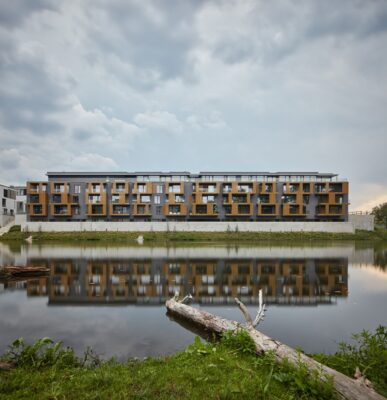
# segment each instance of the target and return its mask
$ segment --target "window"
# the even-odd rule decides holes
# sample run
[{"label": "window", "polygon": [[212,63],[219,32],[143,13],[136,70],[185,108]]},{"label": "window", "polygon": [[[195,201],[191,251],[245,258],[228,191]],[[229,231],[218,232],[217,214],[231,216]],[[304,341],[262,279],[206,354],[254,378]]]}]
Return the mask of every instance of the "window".
[{"label": "window", "polygon": [[207,214],[207,206],[205,205],[196,205],[196,213],[199,214]]},{"label": "window", "polygon": [[275,207],[274,205],[272,206],[262,206],[261,213],[262,214],[275,214]]},{"label": "window", "polygon": [[6,200],[4,197],[2,200],[2,207],[6,207]]},{"label": "window", "polygon": [[79,185],[75,185],[74,188],[74,193],[79,194],[81,193],[81,186]]},{"label": "window", "polygon": [[89,201],[92,203],[98,203],[102,200],[101,199],[100,195],[90,195],[89,197]]},{"label": "window", "polygon": [[101,205],[92,205],[92,214],[94,214],[98,215],[103,214],[103,206]]},{"label": "window", "polygon": [[161,197],[159,195],[155,195],[154,198],[154,203],[156,204],[160,204],[161,202]]},{"label": "window", "polygon": [[113,208],[113,214],[129,214],[129,208],[128,206],[114,205]]},{"label": "window", "polygon": [[257,199],[257,203],[259,204],[261,203],[265,204],[269,203],[269,195],[259,195]]},{"label": "window", "polygon": [[67,215],[67,206],[65,205],[55,205],[54,208],[54,214],[57,215]]},{"label": "window", "polygon": [[179,193],[181,191],[180,186],[181,185],[170,185],[169,188],[169,192],[172,193]]},{"label": "window", "polygon": [[34,204],[35,203],[39,203],[39,195],[30,195],[30,203]]},{"label": "window", "polygon": [[33,208],[33,214],[42,214],[42,206],[40,205],[34,205]]},{"label": "window", "polygon": [[250,212],[250,205],[238,205],[238,213],[241,214],[249,214]]},{"label": "window", "polygon": [[215,196],[211,195],[207,195],[209,196],[203,196],[203,203],[207,204],[208,203],[213,203],[215,200]]},{"label": "window", "polygon": [[125,190],[125,183],[116,183],[116,191],[119,192],[124,192]]},{"label": "window", "polygon": [[157,206],[156,209],[156,215],[162,215],[162,207],[161,206]]},{"label": "window", "polygon": [[60,194],[58,195],[53,195],[52,198],[52,202],[55,203],[61,203],[61,196]]},{"label": "window", "polygon": [[151,196],[149,195],[142,195],[141,198],[141,203],[150,203],[151,199]]},{"label": "window", "polygon": [[180,205],[170,205],[169,208],[169,214],[176,215],[180,214]]},{"label": "window", "polygon": [[111,203],[118,203],[120,198],[120,196],[118,195],[112,195],[111,201],[113,202]]},{"label": "window", "polygon": [[163,185],[157,185],[156,188],[156,193],[160,194],[163,193]]}]

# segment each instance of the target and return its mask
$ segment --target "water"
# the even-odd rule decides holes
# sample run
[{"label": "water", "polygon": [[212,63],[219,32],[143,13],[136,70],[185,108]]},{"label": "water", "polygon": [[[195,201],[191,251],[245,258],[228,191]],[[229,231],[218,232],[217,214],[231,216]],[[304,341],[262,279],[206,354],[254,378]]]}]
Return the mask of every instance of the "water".
[{"label": "water", "polygon": [[233,299],[236,295],[247,305],[253,315],[256,308],[258,290],[262,289],[268,310],[266,318],[259,327],[262,332],[293,347],[299,346],[308,352],[335,352],[338,341],[349,341],[352,333],[365,329],[374,330],[378,325],[387,323],[387,249],[373,246],[359,248],[349,243],[292,245],[265,242],[263,247],[218,245],[209,247],[131,247],[115,245],[78,246],[70,245],[26,245],[11,247],[0,243],[0,265],[45,265],[50,268],[50,276],[0,284],[0,354],[15,338],[22,337],[29,342],[47,336],[73,347],[80,354],[88,345],[105,358],[114,356],[121,360],[134,356],[141,357],[168,354],[182,349],[193,341],[195,335],[167,317],[164,302],[177,290],[183,295],[190,293],[194,295],[195,305],[215,314],[243,322],[243,318]]}]

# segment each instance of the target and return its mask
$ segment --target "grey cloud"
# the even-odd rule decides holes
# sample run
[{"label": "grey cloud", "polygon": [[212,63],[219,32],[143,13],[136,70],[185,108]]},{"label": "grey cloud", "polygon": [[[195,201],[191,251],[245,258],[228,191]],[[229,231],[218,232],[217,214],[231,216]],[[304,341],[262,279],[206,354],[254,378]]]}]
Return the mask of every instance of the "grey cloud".
[{"label": "grey cloud", "polygon": [[66,99],[67,92],[66,89],[56,82],[48,71],[43,60],[36,56],[20,53],[17,48],[17,44],[14,42],[14,48],[11,50],[8,43],[3,47],[4,40],[0,40],[0,51],[2,54],[2,60],[0,66],[0,79],[2,83],[0,90],[0,116],[3,127],[10,130],[21,129],[26,129],[34,132],[37,134],[47,134],[51,132],[56,132],[62,128],[61,124],[52,118],[53,114],[63,110],[68,109],[69,105]]},{"label": "grey cloud", "polygon": [[[119,68],[115,65],[104,65],[115,73],[119,73],[121,78],[130,84],[141,89],[150,89],[166,79],[185,78],[192,80],[194,72],[188,58],[189,52],[196,42],[197,38],[193,26],[195,15],[202,5],[202,1],[195,1],[175,2],[172,7],[170,1],[139,2],[116,0],[108,3],[99,1],[94,9],[88,11],[89,16],[93,21],[88,34],[90,43],[97,48],[97,53],[103,53],[104,57],[115,55],[123,66],[127,65],[127,68]],[[87,59],[95,61],[100,58],[91,52]]]},{"label": "grey cloud", "polygon": [[[230,64],[247,61],[262,63],[267,65],[274,64],[295,53],[315,40],[321,40],[332,37],[337,43],[345,44],[354,40],[366,39],[370,36],[387,32],[387,3],[383,1],[374,1],[371,8],[369,1],[359,1],[355,2],[351,0],[337,2],[333,1],[314,2],[308,1],[294,3],[290,1],[277,3],[252,2],[251,8],[229,32],[224,34],[212,47],[213,53],[225,62]],[[229,3],[222,3],[209,3],[209,7],[218,7]],[[244,29],[246,24],[251,29]]]},{"label": "grey cloud", "polygon": [[9,28],[13,28],[17,26],[22,22],[29,17],[35,12],[39,12],[43,10],[53,10],[55,2],[51,0],[9,0],[0,2],[0,25],[5,26]]}]

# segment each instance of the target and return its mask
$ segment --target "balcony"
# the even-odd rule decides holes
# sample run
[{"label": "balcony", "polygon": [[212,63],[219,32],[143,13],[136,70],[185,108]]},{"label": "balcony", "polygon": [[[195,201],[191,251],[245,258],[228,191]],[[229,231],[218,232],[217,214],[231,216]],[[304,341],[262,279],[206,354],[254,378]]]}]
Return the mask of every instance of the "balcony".
[{"label": "balcony", "polygon": [[258,216],[276,216],[278,213],[276,204],[259,204],[258,207]]},{"label": "balcony", "polygon": [[90,215],[104,215],[107,213],[104,210],[104,209],[103,205],[97,205],[93,204],[91,207],[91,210]]},{"label": "balcony", "polygon": [[70,213],[69,206],[65,204],[62,204],[58,205],[51,205],[52,209],[52,212],[54,216],[66,216],[70,215]]},{"label": "balcony", "polygon": [[238,185],[237,190],[240,193],[253,193],[253,185]]},{"label": "balcony", "polygon": [[327,186],[324,182],[324,184],[315,184],[315,193],[318,194],[327,193],[328,191]]},{"label": "balcony", "polygon": [[167,184],[167,192],[170,193],[184,193],[184,185],[182,184]]},{"label": "balcony", "polygon": [[130,213],[130,205],[128,204],[126,205],[112,205],[111,208],[111,214],[115,216],[116,215],[129,215]]},{"label": "balcony", "polygon": [[208,193],[212,193],[216,194],[219,193],[219,188],[220,184],[210,184],[202,183],[198,183],[194,185],[193,191],[195,192]]},{"label": "balcony", "polygon": [[227,216],[251,216],[252,214],[253,208],[252,204],[248,203],[233,203],[235,204],[225,205],[224,208],[225,212]]},{"label": "balcony", "polygon": [[306,214],[306,208],[304,205],[298,204],[284,204],[283,207],[283,215],[286,216],[305,216]]},{"label": "balcony", "polygon": [[217,206],[213,203],[208,203],[210,204],[193,204],[192,211],[191,215],[196,216],[217,216],[218,212]]},{"label": "balcony", "polygon": [[140,216],[149,216],[151,215],[151,211],[150,204],[141,204],[135,203],[133,206],[133,214],[135,217]]}]

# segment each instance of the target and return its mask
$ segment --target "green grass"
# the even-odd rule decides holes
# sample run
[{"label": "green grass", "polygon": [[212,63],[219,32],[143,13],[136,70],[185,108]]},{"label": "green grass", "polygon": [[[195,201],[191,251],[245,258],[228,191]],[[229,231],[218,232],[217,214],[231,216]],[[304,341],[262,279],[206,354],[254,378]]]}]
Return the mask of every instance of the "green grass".
[{"label": "green grass", "polygon": [[161,232],[112,232],[108,231],[100,232],[92,232],[88,231],[80,232],[39,232],[29,233],[20,231],[20,226],[14,226],[9,232],[0,237],[0,241],[23,241],[32,234],[34,242],[45,242],[106,241],[134,242],[139,235],[143,235],[145,243],[158,243],[163,244],[185,242],[205,243],[218,242],[238,243],[241,242],[251,243],[268,240],[273,241],[336,241],[387,241],[387,229],[378,229],[372,232],[366,231],[357,231],[353,234],[341,233],[313,232],[238,232],[234,231],[222,232],[177,232],[173,231]]},{"label": "green grass", "polygon": [[373,383],[376,390],[387,398],[387,326],[379,326],[374,333],[363,331],[353,335],[354,344],[339,343],[339,349],[334,355],[318,354],[312,356],[318,361],[351,377],[355,374],[356,367],[359,367],[360,371]]},{"label": "green grass", "polygon": [[0,371],[0,399],[250,399],[334,399],[331,382],[322,383],[319,374],[308,374],[306,367],[301,364],[297,367],[293,367],[286,363],[278,364],[271,353],[258,358],[254,353],[254,345],[246,332],[242,333],[229,333],[217,343],[202,343],[198,338],[186,350],[167,357],[145,359],[141,361],[130,360],[126,363],[119,363],[113,360],[103,362],[88,353],[79,360],[71,349],[63,349],[48,339],[43,339],[31,346],[26,345],[22,340],[17,340],[5,358],[17,362],[17,367],[10,371]]},{"label": "green grass", "polygon": [[[119,363],[114,360],[103,361],[88,349],[82,358],[76,357],[74,351],[45,337],[32,345],[28,345],[21,339],[16,340],[1,360],[16,363],[16,368],[9,371],[0,371],[0,399],[251,399],[335,399],[331,380],[327,377],[322,377],[319,372],[310,372],[303,363],[293,366],[286,362],[278,363],[270,352],[262,356],[256,356],[254,344],[248,334],[244,331],[225,333],[219,342],[202,343],[198,337],[186,350],[167,357],[140,360],[131,359],[124,363]],[[387,394],[387,327],[379,326],[373,334],[366,331],[353,335],[354,344],[340,344],[338,352],[332,355],[318,354],[312,355],[315,359],[352,377],[357,366],[372,381],[377,391],[384,396]]]}]

